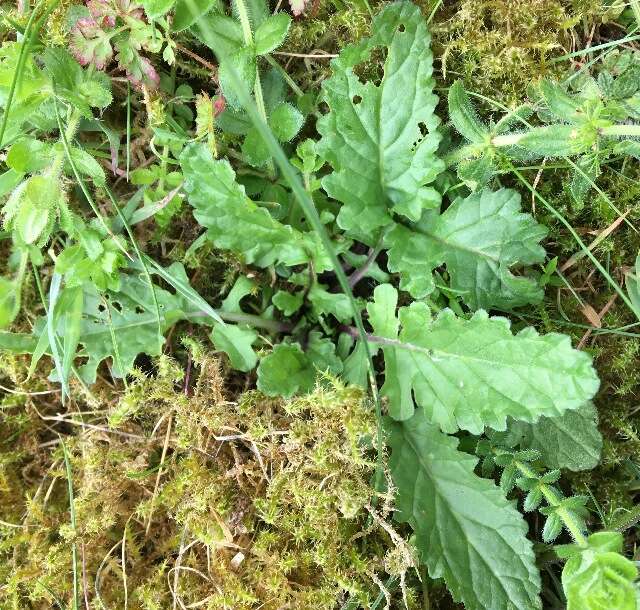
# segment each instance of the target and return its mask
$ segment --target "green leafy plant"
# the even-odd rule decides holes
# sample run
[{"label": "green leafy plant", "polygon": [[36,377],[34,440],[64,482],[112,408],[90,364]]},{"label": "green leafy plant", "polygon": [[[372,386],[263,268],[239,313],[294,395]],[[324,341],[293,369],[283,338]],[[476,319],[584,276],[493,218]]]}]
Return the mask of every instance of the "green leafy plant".
[{"label": "green leafy plant", "polygon": [[[75,58],[83,65],[91,65],[100,70],[107,68],[114,58],[114,53],[120,69],[124,70],[129,80],[136,86],[145,86],[152,89],[159,85],[159,77],[149,58],[140,52],[144,51],[155,53],[161,52],[164,42],[164,38],[155,24],[163,23],[165,33],[169,30],[166,21],[160,20],[164,10],[158,10],[157,3],[147,3],[147,6],[126,0],[88,0],[85,12],[78,12],[71,30],[70,48]],[[173,60],[170,42],[165,48],[165,60]],[[149,24],[145,18],[145,12],[148,17],[155,20]]]},{"label": "green leafy plant", "polygon": [[[508,170],[510,162],[548,158],[575,158],[569,190],[574,199],[581,204],[600,173],[601,165],[616,155],[629,155],[637,158],[640,134],[638,125],[627,122],[639,119],[637,65],[628,55],[614,63],[610,61],[596,79],[584,76],[570,91],[560,83],[543,80],[535,91],[534,102],[512,110],[495,123],[485,124],[479,119],[469,98],[459,80],[450,88],[448,97],[450,118],[455,128],[469,143],[449,154],[448,161],[456,165],[459,177],[474,190],[487,184],[493,176]],[[533,126],[527,121],[535,113],[542,125]]]},{"label": "green leafy plant", "polygon": [[222,11],[212,11],[192,26],[193,33],[218,54],[220,63],[219,76],[220,86],[228,107],[219,120],[220,127],[230,133],[243,136],[242,152],[246,161],[257,168],[272,162],[270,152],[240,104],[233,82],[229,75],[230,68],[241,76],[243,84],[252,92],[260,114],[280,142],[288,142],[296,136],[304,122],[304,116],[297,107],[285,101],[282,78],[280,73],[272,70],[263,76],[260,69],[259,60],[281,46],[285,40],[291,23],[291,17],[282,11],[271,16],[260,2],[249,3],[245,0],[234,0],[233,5],[234,16],[230,16]]},{"label": "green leafy plant", "polygon": [[[550,270],[542,244],[548,230],[522,209],[520,194],[491,180],[523,160],[551,157],[576,158],[571,190],[577,200],[583,199],[601,164],[615,155],[637,155],[638,126],[626,121],[636,118],[633,67],[616,65],[573,92],[543,80],[532,104],[513,110],[495,124],[482,123],[460,83],[449,89],[449,119],[468,143],[454,150],[443,139],[428,28],[419,8],[407,1],[386,5],[372,21],[371,35],[341,49],[317,97],[302,95],[270,54],[285,41],[292,19],[283,12],[270,15],[263,3],[235,0],[230,11],[214,3],[193,1],[128,3],[90,0],[85,12],[77,11],[70,38],[75,59],[63,49],[36,50],[17,42],[3,46],[0,66],[7,170],[1,177],[4,227],[13,249],[9,275],[0,280],[0,349],[31,356],[30,376],[47,355],[53,362],[50,380],[60,382],[66,398],[75,380],[85,388],[95,383],[102,368],[127,385],[140,355],[160,356],[170,330],[178,323],[207,336],[228,365],[269,398],[303,396],[333,379],[372,390],[378,442],[372,497],[396,491],[396,519],[409,533],[425,578],[443,579],[453,598],[469,610],[540,609],[541,579],[526,522],[508,497],[516,488],[525,493],[524,512],[537,510],[547,517],[541,538],[551,544],[565,529],[575,544],[557,549],[566,562],[562,580],[570,609],[617,601],[625,610],[637,596],[634,564],[623,557],[620,538],[586,533],[589,520],[586,496],[565,496],[558,484],[560,467],[576,471],[595,466],[602,444],[591,402],[600,386],[589,354],[573,348],[567,335],[545,334],[496,314],[541,304]],[[118,172],[138,190],[121,206],[102,167],[80,142],[81,126],[105,129],[96,115],[112,102],[106,67],[114,55],[129,81],[144,91],[148,122],[145,135],[155,155],[145,166]],[[200,232],[187,254],[208,246],[227,268],[226,296],[199,293],[182,260],[165,266],[141,250],[132,227],[153,218],[161,241],[181,207],[183,192],[194,215],[188,231]],[[175,34],[194,36],[214,53],[219,63],[217,97],[176,82]],[[20,317],[22,289],[31,264],[42,309],[16,332],[4,331]],[[308,118],[320,135],[291,145]],[[149,54],[161,52],[172,73],[159,75]],[[367,63],[381,62],[380,78],[365,78]],[[634,279],[629,275],[628,294],[639,310]],[[490,465],[502,468],[499,486],[492,479]],[[384,432],[391,480],[385,482]],[[127,130],[132,99],[127,85]],[[72,198],[70,176],[80,191]],[[462,183],[453,184],[453,165]]]},{"label": "green leafy plant", "polygon": [[[579,496],[565,497],[556,484],[560,477],[560,470],[545,471],[538,464],[548,465],[556,460],[554,455],[545,455],[534,449],[514,450],[516,437],[497,432],[478,444],[477,451],[483,458],[482,466],[485,472],[491,472],[495,465],[503,469],[500,480],[500,486],[507,495],[516,486],[526,494],[523,504],[524,511],[539,510],[546,518],[542,534],[544,541],[548,543],[556,539],[564,527],[576,541],[569,545],[560,545],[555,548],[558,556],[567,560],[562,573],[562,583],[569,610],[577,608],[611,608],[632,609],[636,607],[638,596],[637,588],[634,584],[638,574],[635,564],[622,555],[623,539],[619,532],[603,531],[586,536],[587,497]],[[583,449],[579,437],[565,442],[565,450],[579,452]],[[590,467],[590,463],[585,461],[576,465],[578,469]]]}]

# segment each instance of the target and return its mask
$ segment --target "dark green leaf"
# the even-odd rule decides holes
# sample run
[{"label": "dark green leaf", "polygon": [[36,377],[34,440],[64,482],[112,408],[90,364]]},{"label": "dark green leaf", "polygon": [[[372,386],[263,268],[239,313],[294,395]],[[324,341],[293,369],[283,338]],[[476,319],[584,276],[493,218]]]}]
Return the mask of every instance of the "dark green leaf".
[{"label": "dark green leaf", "polygon": [[389,466],[398,493],[396,503],[398,521],[409,522],[415,533],[415,545],[432,578],[443,578],[456,601],[462,601],[468,610],[537,610],[542,607],[539,599],[540,579],[531,543],[527,539],[527,526],[521,516],[493,483],[474,474],[477,459],[458,450],[458,439],[444,435],[418,411],[410,420],[400,423],[387,420],[388,440],[391,451]]}]

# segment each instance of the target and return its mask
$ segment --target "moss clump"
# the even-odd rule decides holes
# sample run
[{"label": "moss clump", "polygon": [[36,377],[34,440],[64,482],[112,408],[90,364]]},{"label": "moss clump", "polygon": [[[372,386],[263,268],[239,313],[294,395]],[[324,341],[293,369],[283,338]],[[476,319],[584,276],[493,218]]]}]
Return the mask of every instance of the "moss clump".
[{"label": "moss clump", "polygon": [[[606,12],[601,0],[574,2],[554,0],[462,0],[461,2],[447,3],[436,13],[433,28],[435,54],[439,59],[443,79],[447,84],[461,78],[468,89],[497,100],[506,105],[515,105],[525,98],[528,87],[543,77],[554,77],[562,68],[562,63],[550,64],[548,59],[568,52],[576,39],[575,26],[582,28],[602,19]],[[434,3],[427,3],[426,10]]]},{"label": "moss clump", "polygon": [[[10,609],[50,609],[57,599],[69,606],[73,588],[72,546],[77,549],[80,588],[92,607],[123,608],[125,603],[132,610],[165,610],[177,602],[209,609],[334,609],[352,599],[353,608],[370,606],[389,577],[402,580],[414,563],[413,552],[387,521],[391,508],[387,495],[371,498],[371,483],[375,470],[375,425],[362,391],[327,379],[310,395],[288,401],[267,398],[255,391],[228,400],[217,361],[198,353],[186,380],[172,359],[160,358],[154,378],[139,373],[120,400],[78,416],[79,405],[71,404],[60,425],[47,426],[38,415],[60,410],[39,395],[14,398],[15,408],[0,410],[0,583],[0,607]],[[64,461],[57,433],[64,433],[73,475],[75,528],[71,524]],[[402,608],[402,588],[408,607],[416,607],[417,593],[402,586],[388,602]],[[82,421],[92,427],[68,425]]]}]

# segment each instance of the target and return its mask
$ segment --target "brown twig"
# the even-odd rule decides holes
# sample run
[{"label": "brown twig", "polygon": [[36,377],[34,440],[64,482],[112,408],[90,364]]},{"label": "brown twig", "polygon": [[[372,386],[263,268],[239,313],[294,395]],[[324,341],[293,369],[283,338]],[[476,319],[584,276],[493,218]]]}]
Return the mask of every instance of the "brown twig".
[{"label": "brown twig", "polygon": [[217,81],[218,75],[218,67],[211,63],[206,60],[189,49],[181,45],[176,43],[176,49],[193,59],[208,69],[212,72],[212,79]]}]

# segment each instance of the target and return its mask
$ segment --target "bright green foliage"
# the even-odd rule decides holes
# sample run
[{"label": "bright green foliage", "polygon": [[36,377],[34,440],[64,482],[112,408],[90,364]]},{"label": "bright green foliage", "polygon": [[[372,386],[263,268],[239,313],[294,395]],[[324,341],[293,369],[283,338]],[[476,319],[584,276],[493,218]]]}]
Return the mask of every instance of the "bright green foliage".
[{"label": "bright green foliage", "polygon": [[[82,317],[81,342],[89,359],[78,371],[88,383],[94,383],[98,365],[106,358],[111,358],[112,373],[120,378],[124,371],[130,371],[138,354],[145,353],[152,355],[160,355],[163,338],[159,333],[156,317],[153,312],[151,297],[146,290],[139,291],[143,285],[140,281],[123,277],[120,291],[104,299],[98,294],[90,291],[86,294]],[[180,314],[170,294],[156,288],[156,293],[162,304],[161,328],[165,329],[176,321]],[[61,317],[61,324],[69,323],[72,312]],[[64,336],[64,328],[60,327],[57,333],[59,337]],[[144,313],[137,313],[136,307],[142,308]]]},{"label": "bright green foliage", "polygon": [[314,312],[319,316],[323,314],[331,314],[339,321],[345,323],[351,321],[352,312],[350,303],[346,295],[342,293],[337,293],[329,292],[326,287],[319,284],[314,284],[307,295]]},{"label": "bright green foliage", "polygon": [[472,309],[493,307],[510,308],[541,301],[542,291],[533,279],[513,275],[510,270],[512,265],[541,263],[544,259],[544,250],[538,243],[546,234],[546,230],[529,215],[520,213],[520,198],[516,192],[504,189],[494,192],[486,190],[456,200],[438,217],[429,216],[412,231],[399,223],[385,236],[385,244],[389,249],[389,270],[401,273],[400,287],[417,299],[432,292],[434,288],[431,271],[445,263],[451,279],[450,285]]},{"label": "bright green foliage", "polygon": [[275,307],[282,311],[285,316],[289,316],[299,310],[303,303],[303,297],[301,293],[294,293],[294,294],[284,291],[278,291],[273,296],[272,301]]},{"label": "bright green foliage", "polygon": [[432,320],[428,307],[419,302],[400,308],[396,317],[397,292],[391,285],[381,285],[374,291],[374,301],[367,307],[375,335],[391,340],[386,344],[381,340],[385,357],[385,383],[381,391],[390,401],[390,413],[395,419],[404,420],[413,416],[414,401],[424,408],[428,420],[448,432],[455,432],[459,427],[479,434],[485,425],[504,430],[507,415],[530,423],[542,415],[557,416],[568,410],[576,409],[595,394],[599,383],[588,356],[571,348],[568,337],[551,334],[541,337],[530,327],[513,336],[506,318],[491,318],[481,310],[468,320],[458,318],[450,311],[445,310]]},{"label": "bright green foliage", "polygon": [[[105,176],[103,170],[93,157],[78,147],[70,145],[69,141],[74,137],[81,118],[92,118],[92,108],[104,109],[111,101],[110,84],[102,75],[82,69],[67,52],[61,49],[47,49],[42,58],[44,70],[34,67],[33,79],[40,84],[40,89],[34,91],[27,89],[23,106],[12,107],[10,114],[11,130],[7,133],[16,139],[9,151],[7,163],[15,175],[16,183],[9,197],[2,207],[3,225],[13,232],[14,241],[24,246],[41,246],[48,242],[57,221],[70,234],[77,238],[75,217],[68,208],[67,197],[60,182],[60,177],[65,173],[74,175],[68,160],[70,156],[79,174],[92,177],[97,185],[105,184]],[[69,156],[66,151],[62,135],[57,143],[43,142],[21,131],[23,124],[33,123],[38,126],[41,121],[40,113],[47,112],[46,106],[47,96],[54,94],[74,107],[67,124],[65,137],[69,146]]]},{"label": "bright green foliage", "polygon": [[242,186],[235,181],[235,173],[227,160],[214,160],[209,149],[200,143],[186,147],[181,157],[181,163],[185,178],[185,189],[195,210],[194,214],[200,225],[208,229],[208,235],[218,248],[234,250],[243,256],[245,261],[264,267],[279,262],[289,265],[296,265],[315,259],[317,269],[322,270],[329,267],[318,239],[311,234],[302,233],[273,219],[267,210],[259,207],[247,197]]},{"label": "bright green foliage", "polygon": [[471,102],[459,81],[450,88],[448,100],[450,117],[456,129],[469,143],[450,155],[451,162],[457,164],[459,177],[472,189],[480,188],[502,170],[501,166],[524,160],[575,157],[568,189],[575,201],[581,204],[600,173],[601,165],[615,154],[622,153],[637,157],[640,151],[637,140],[640,132],[637,125],[629,125],[626,121],[640,117],[640,99],[636,92],[638,87],[634,77],[640,68],[637,64],[634,69],[619,71],[616,78],[609,72],[602,72],[597,81],[590,77],[583,77],[579,91],[571,91],[561,84],[547,80],[541,81],[535,94],[538,124],[534,126],[526,120],[533,114],[533,106],[516,108],[497,123],[486,127],[478,118]]},{"label": "bright green foliage", "polygon": [[[45,353],[51,353],[51,336],[57,341],[68,339],[71,326],[78,335],[77,343],[84,347],[76,354],[76,345],[66,352],[71,361],[77,356],[87,356],[87,362],[78,368],[79,375],[88,383],[95,383],[97,368],[103,360],[110,359],[111,374],[120,377],[132,370],[135,359],[139,354],[160,355],[164,341],[163,332],[179,320],[186,317],[184,300],[156,286],[152,289],[158,302],[159,318],[156,311],[153,296],[146,283],[141,278],[122,274],[120,278],[120,286],[118,291],[102,294],[90,284],[84,284],[84,293],[79,310],[68,305],[73,295],[82,294],[82,290],[72,285],[66,288],[59,297],[55,311],[52,335],[48,334],[44,318],[37,324],[33,334],[39,339],[38,358]],[[12,351],[20,351],[19,341],[14,350],[9,344],[3,347]],[[22,336],[25,342],[28,337]]]},{"label": "bright green foliage", "polygon": [[[15,71],[30,82],[18,83],[5,136],[0,191],[9,264],[0,281],[0,330],[13,325],[17,333],[0,331],[1,348],[32,355],[29,376],[37,377],[39,362],[50,358],[63,398],[76,396],[76,377],[100,393],[110,380],[126,376],[127,388],[169,384],[150,399],[169,428],[164,450],[152,439],[133,477],[155,481],[132,510],[152,522],[157,508],[216,553],[207,569],[221,588],[209,596],[188,595],[200,573],[180,570],[180,598],[190,605],[250,608],[266,599],[265,610],[285,607],[378,608],[405,593],[407,609],[420,607],[413,587],[421,576],[416,556],[470,610],[539,609],[540,579],[526,525],[507,496],[517,488],[524,494],[523,510],[541,513],[539,537],[548,544],[567,532],[585,554],[591,519],[589,497],[569,495],[558,468],[589,469],[598,461],[602,444],[590,401],[600,386],[588,352],[575,350],[566,335],[541,334],[488,313],[541,304],[522,317],[547,310],[542,287],[556,283],[557,257],[545,264],[545,228],[521,208],[520,195],[496,177],[532,160],[569,156],[577,166],[567,187],[578,200],[598,172],[603,162],[639,155],[639,111],[636,59],[607,66],[597,79],[576,76],[567,86],[543,80],[531,91],[532,103],[516,107],[495,123],[480,118],[461,84],[449,87],[449,120],[467,142],[457,149],[456,134],[440,127],[429,33],[421,8],[405,1],[385,5],[370,24],[366,12],[334,10],[371,27],[370,36],[347,45],[331,63],[307,60],[305,76],[289,74],[276,51],[293,31],[307,26],[257,0],[233,0],[231,8],[208,0],[93,0],[69,10],[70,44],[85,70],[64,50],[8,43],[0,51],[0,105],[6,103]],[[329,436],[335,407],[314,398],[341,382],[381,388],[368,415],[368,435],[349,438],[365,475],[353,486],[347,476],[313,479],[288,456],[313,450],[318,463],[343,458],[345,447],[327,457],[327,446],[300,433],[322,411]],[[360,568],[379,583],[373,597],[342,559],[328,561],[333,542],[308,536],[319,516],[335,525],[321,491],[338,487],[330,502],[347,518],[362,511],[394,541],[394,555]],[[633,577],[616,556],[618,580],[599,560],[575,569],[564,581],[573,609],[591,603],[606,589],[625,603]],[[149,385],[135,383],[139,355],[157,356],[165,349],[188,362],[186,377],[160,369]],[[194,458],[193,447],[209,456],[211,437],[238,444],[215,449],[223,457],[220,474]],[[102,117],[112,98],[106,68],[114,59],[135,88],[114,86],[117,105]],[[414,530],[415,554],[386,520],[394,511],[390,491],[397,491],[397,517]],[[139,424],[137,400],[130,393],[107,421]],[[162,589],[146,579],[140,607],[163,608],[175,601],[155,594]],[[329,565],[333,566],[321,600],[301,590]],[[133,564],[139,519],[117,533]],[[373,431],[387,413],[391,463]],[[253,504],[227,487],[234,480],[260,489]],[[636,271],[626,278],[630,299],[640,313]],[[202,551],[197,544],[179,559],[195,570]],[[282,409],[296,409],[292,428],[281,438]],[[259,391],[248,404],[237,402],[239,390],[255,383]],[[303,516],[281,508],[292,480],[292,495]],[[274,538],[284,526],[291,534],[280,551],[274,553]],[[217,360],[205,360],[200,340],[213,344]],[[339,531],[340,540],[356,541],[362,530]],[[222,389],[218,371],[232,379],[229,395]],[[192,34],[211,49],[189,50]],[[173,526],[157,539],[181,540]],[[217,398],[201,401],[202,382]],[[179,214],[185,194],[193,214]],[[243,569],[251,573],[251,587],[240,582]],[[242,107],[246,88],[256,105]],[[215,95],[210,71],[219,63]],[[500,487],[486,479],[500,469]],[[112,607],[127,605],[116,590]],[[158,580],[173,574],[156,565]],[[223,420],[222,402],[235,412]],[[276,400],[298,394],[295,404]],[[596,350],[607,338],[594,334]],[[477,473],[474,447],[483,460]],[[17,54],[28,50],[22,69]],[[274,136],[264,138],[263,122]],[[21,313],[21,295],[30,305]]]},{"label": "bright green foliage", "polygon": [[261,167],[270,164],[271,155],[264,141],[242,108],[229,71],[235,71],[248,89],[254,91],[262,118],[268,123],[273,133],[279,141],[285,143],[294,138],[303,126],[305,118],[298,108],[286,102],[280,81],[280,75],[273,71],[261,76],[258,59],[272,52],[284,43],[291,24],[291,17],[283,12],[272,15],[268,14],[261,2],[247,2],[243,0],[235,0],[233,17],[215,9],[193,25],[192,31],[199,38],[215,53],[220,62],[219,75],[220,85],[226,101],[232,107],[221,119],[222,129],[243,135],[242,151],[246,161],[255,167]]},{"label": "bright green foliage", "polygon": [[523,503],[523,509],[528,512],[537,510],[546,517],[542,531],[542,539],[548,543],[552,542],[560,535],[564,528],[580,546],[585,544],[586,520],[590,512],[586,507],[589,497],[580,495],[566,497],[556,484],[560,478],[560,470],[552,470],[547,472],[539,466],[540,452],[533,449],[516,450],[511,447],[512,442],[504,434],[496,433],[478,442],[475,453],[483,457],[482,471],[486,476],[492,475],[496,466],[502,470],[500,478],[500,487],[506,496],[516,487],[526,493]]},{"label": "bright green foliage", "polygon": [[16,305],[17,287],[13,281],[4,277],[0,277],[0,329],[5,329],[9,327],[17,315]]},{"label": "bright green foliage", "polygon": [[567,610],[636,610],[639,599],[638,590],[633,583],[638,574],[635,564],[621,555],[623,548],[623,538],[619,532],[599,532],[588,537],[588,545],[584,548],[575,546],[563,548],[561,555],[568,558],[562,574],[562,583],[567,599]]},{"label": "bright green foliage", "polygon": [[240,371],[249,371],[256,367],[258,359],[252,347],[258,336],[257,332],[249,327],[244,327],[233,325],[228,325],[216,324],[211,334],[211,339],[216,348],[224,352],[229,356],[230,362],[233,368]]},{"label": "bright green foliage", "polygon": [[181,31],[193,25],[195,21],[209,11],[213,6],[217,4],[217,0],[176,0],[175,5],[174,18],[172,24],[172,29],[175,33]]},{"label": "bright green foliage", "polygon": [[539,598],[540,580],[531,543],[526,539],[527,527],[519,514],[493,483],[474,475],[475,458],[458,450],[456,439],[445,435],[429,422],[420,410],[410,419],[400,423],[387,421],[388,443],[391,449],[390,467],[395,484],[398,488],[398,519],[411,525],[415,533],[415,544],[432,578],[443,578],[456,601],[463,601],[467,610],[516,608],[520,610],[531,610],[542,608]]},{"label": "bright green foliage", "polygon": [[271,354],[262,359],[258,371],[259,378],[258,387],[263,393],[269,396],[281,395],[285,397],[293,395],[301,391],[306,392],[310,391],[315,381],[316,372],[310,365],[308,359],[299,344],[287,344],[283,343],[276,346]]},{"label": "bright green foliage", "polygon": [[476,144],[481,144],[486,143],[490,136],[489,128],[482,123],[470,101],[461,81],[457,81],[452,84],[449,90],[448,98],[449,112],[450,119],[460,134],[470,142]]},{"label": "bright green foliage", "polygon": [[[419,220],[423,210],[436,207],[439,202],[439,194],[429,185],[444,167],[434,154],[440,140],[436,131],[439,121],[434,112],[437,99],[433,93],[432,58],[429,35],[419,9],[408,2],[392,4],[374,19],[372,37],[345,49],[332,64],[333,75],[323,82],[323,94],[330,111],[318,121],[317,128],[322,137],[319,143],[319,150],[335,171],[321,181],[327,193],[342,204],[338,218],[339,225],[350,233],[366,235],[390,223],[393,212],[415,221]],[[378,47],[387,47],[384,76],[379,86],[370,83],[362,84],[353,69],[356,65],[368,59]]]},{"label": "bright green foliage", "polygon": [[312,390],[318,373],[326,372],[335,375],[342,372],[343,365],[340,359],[336,356],[334,344],[317,332],[311,332],[306,347],[306,351],[302,351],[301,346],[296,343],[291,344],[283,343],[276,346],[272,353],[262,359],[258,368],[258,389],[270,396],[292,396],[297,393],[305,393]]},{"label": "bright green foliage", "polygon": [[285,13],[278,13],[269,17],[261,23],[255,32],[256,55],[263,55],[271,52],[281,46],[285,39],[291,23],[291,17]]},{"label": "bright green foliage", "polygon": [[531,424],[521,421],[510,422],[508,426],[509,438],[518,443],[522,449],[532,449],[539,452],[541,459],[548,468],[564,468],[575,471],[592,469],[599,463],[602,447],[602,437],[598,429],[596,411],[593,403],[587,402],[577,410],[569,411],[558,417],[542,417],[538,422]]}]

